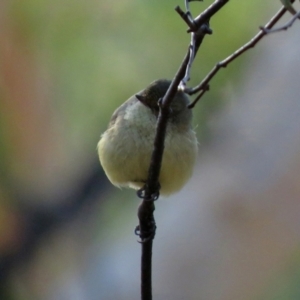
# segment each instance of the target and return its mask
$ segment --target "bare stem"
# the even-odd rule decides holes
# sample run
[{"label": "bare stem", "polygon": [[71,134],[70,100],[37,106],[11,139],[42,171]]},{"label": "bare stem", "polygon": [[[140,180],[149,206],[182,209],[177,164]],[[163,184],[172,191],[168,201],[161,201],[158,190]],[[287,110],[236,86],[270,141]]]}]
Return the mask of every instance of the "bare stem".
[{"label": "bare stem", "polygon": [[284,25],[274,29],[268,29],[264,27],[260,27],[260,29],[264,31],[267,34],[273,33],[281,31],[286,30],[292,26],[294,22],[298,19],[300,19],[300,11],[298,11],[291,19],[290,21],[289,21],[285,24]]},{"label": "bare stem", "polygon": [[205,93],[208,89],[207,87],[209,83],[221,68],[225,68],[227,65],[240,56],[248,50],[252,48],[267,34],[266,29],[269,30],[277,23],[286,11],[286,9],[282,7],[270,20],[264,27],[265,28],[260,30],[250,41],[245,44],[222,61],[218,62],[200,83],[200,84],[195,87],[190,89],[186,89],[186,93],[192,95],[201,91],[201,95],[196,98],[190,106],[194,107],[195,105]]}]

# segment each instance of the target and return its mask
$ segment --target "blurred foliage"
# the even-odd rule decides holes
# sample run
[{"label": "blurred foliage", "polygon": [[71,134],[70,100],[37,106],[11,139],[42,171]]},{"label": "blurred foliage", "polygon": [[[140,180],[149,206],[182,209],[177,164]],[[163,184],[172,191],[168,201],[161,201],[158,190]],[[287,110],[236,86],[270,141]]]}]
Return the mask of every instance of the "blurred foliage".
[{"label": "blurred foliage", "polygon": [[[183,1],[143,0],[139,1],[127,0],[113,2],[89,0],[3,0],[0,6],[2,19],[0,54],[0,157],[0,194],[4,195],[0,202],[6,203],[15,201],[7,190],[19,189],[32,190],[46,190],[45,195],[49,194],[50,186],[54,194],[60,194],[61,190],[56,185],[68,185],[92,160],[96,155],[96,145],[100,135],[105,129],[112,113],[121,103],[155,79],[160,78],[172,78],[183,59],[189,43],[189,36],[186,32],[186,25],[173,9],[177,5],[184,7]],[[193,66],[192,73],[191,86],[197,84],[217,62],[226,57],[257,33],[259,25],[263,25],[273,14],[267,1],[253,0],[249,1],[231,0],[211,21],[212,35],[206,37]],[[224,70],[221,70],[211,83],[211,89],[194,110],[195,118],[194,122],[199,139],[203,141],[209,137],[209,122],[215,112],[230,100],[231,92],[239,89],[239,83],[248,75],[243,72],[251,54],[247,53]],[[98,231],[111,221],[112,212],[117,212],[116,225],[120,215],[133,210],[129,205],[122,213],[114,208],[115,202],[110,201],[95,224],[94,230]],[[7,236],[7,229],[11,221],[7,221],[8,212],[1,220],[0,244]],[[192,11],[195,15],[214,1],[191,2]],[[20,179],[12,185],[10,180],[13,176]],[[15,227],[22,226],[14,219]],[[259,46],[251,53],[259,53]],[[28,299],[34,299],[29,291]],[[98,236],[106,235],[103,230]],[[116,234],[120,234],[116,227]]]},{"label": "blurred foliage", "polygon": [[270,281],[270,285],[265,289],[263,294],[256,298],[259,299],[282,300],[295,300],[300,298],[300,289],[299,285],[300,275],[300,254],[299,249],[289,260],[284,266],[284,267],[279,273],[275,273],[273,277]]},{"label": "blurred foliage", "polygon": [[[61,170],[68,173],[70,166],[75,167],[83,159],[96,156],[95,147],[100,134],[104,131],[112,112],[131,95],[140,90],[150,82],[158,78],[172,78],[181,63],[189,43],[189,36],[186,32],[186,25],[174,10],[175,5],[184,5],[177,1],[119,1],[113,5],[105,1],[66,0],[62,1],[32,0],[12,0],[3,2],[4,25],[2,29],[4,50],[8,52],[2,59],[6,61],[1,90],[0,112],[1,116],[0,131],[0,153],[6,154],[1,162],[3,177],[11,176],[21,181],[26,187],[33,180],[40,177],[41,185],[52,181],[44,176],[53,178],[53,174]],[[268,8],[269,4],[256,1],[239,1],[235,0],[225,7],[210,21],[214,34],[206,38],[193,66],[191,85],[197,84],[214,65],[244,43],[257,32],[258,25],[263,24],[272,14]],[[241,79],[242,68],[249,54],[243,58],[222,70],[211,83],[211,90],[196,108],[194,122],[200,142],[210,135],[208,121],[212,113],[223,103],[230,99],[230,92],[238,88],[238,83]],[[192,11],[196,14],[214,1],[191,2]],[[44,166],[40,161],[47,163],[45,157],[53,161]],[[42,139],[52,143],[53,150]],[[15,89],[25,96],[15,95]],[[8,72],[17,73],[10,76]]]},{"label": "blurred foliage", "polygon": [[[94,145],[100,132],[104,129],[113,110],[131,95],[156,78],[163,77],[172,78],[184,55],[190,38],[185,32],[186,26],[173,10],[177,4],[184,5],[175,1],[119,1],[113,5],[104,1],[81,1],[11,0],[9,6],[9,17],[20,39],[33,54],[38,65],[45,70],[54,108],[62,113],[65,136],[69,147],[76,146],[79,139]],[[194,65],[191,84],[197,83],[217,61],[225,57],[242,44],[257,31],[258,25],[263,23],[267,14],[268,4],[255,1],[231,1],[210,23],[215,33],[211,36],[207,37]],[[224,71],[219,73],[204,101],[196,110],[197,117],[195,123],[199,124],[198,131],[199,136],[203,136],[208,116],[221,102],[226,100],[226,88],[229,84],[235,89],[241,63],[235,63]],[[205,1],[204,3],[195,2],[190,5],[196,13],[213,1]],[[260,4],[258,11],[255,2]]]}]

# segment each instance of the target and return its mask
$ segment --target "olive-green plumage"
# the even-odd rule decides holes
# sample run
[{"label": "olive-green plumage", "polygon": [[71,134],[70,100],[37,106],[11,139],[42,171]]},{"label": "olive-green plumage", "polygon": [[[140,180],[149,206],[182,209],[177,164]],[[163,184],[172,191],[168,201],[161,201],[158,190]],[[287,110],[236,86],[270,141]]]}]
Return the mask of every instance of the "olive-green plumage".
[{"label": "olive-green plumage", "polygon": [[[153,148],[158,112],[158,100],[164,96],[167,90],[170,85],[170,81],[162,79],[153,82],[147,87],[136,95],[131,97],[116,110],[113,114],[107,130],[102,135],[98,145],[98,152],[101,164],[110,181],[115,185],[119,187],[130,187],[136,189],[141,189],[147,179],[151,156]],[[181,189],[190,177],[191,177],[197,154],[197,141],[195,133],[192,128],[192,110],[188,109],[189,99],[187,95],[180,91],[177,93],[170,106],[170,111],[165,140],[165,145],[159,181],[161,188],[160,193],[163,195],[168,195]]]}]

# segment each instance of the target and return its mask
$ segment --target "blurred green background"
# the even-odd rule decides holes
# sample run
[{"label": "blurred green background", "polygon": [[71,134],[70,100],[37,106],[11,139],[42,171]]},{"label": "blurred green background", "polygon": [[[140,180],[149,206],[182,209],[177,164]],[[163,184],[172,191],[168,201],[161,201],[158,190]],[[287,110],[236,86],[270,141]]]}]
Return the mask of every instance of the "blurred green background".
[{"label": "blurred green background", "polygon": [[[0,299],[76,299],[132,299],[123,294],[116,298],[109,294],[109,288],[119,290],[111,273],[115,263],[106,256],[117,247],[117,241],[129,240],[135,244],[132,231],[137,222],[136,215],[137,200],[133,192],[125,190],[120,191],[111,186],[103,174],[97,158],[96,145],[101,133],[105,130],[112,113],[122,102],[157,78],[172,78],[181,63],[189,43],[186,25],[174,11],[176,5],[184,6],[183,1],[143,1],[125,0],[121,1],[67,0],[2,0],[0,4],[0,257]],[[246,1],[232,0],[209,22],[214,34],[206,37],[193,66],[190,86],[197,84],[216,63],[227,56],[251,38],[257,31],[281,6],[269,1]],[[200,143],[205,147],[210,143],[211,129],[216,117],[224,107],[229,106],[232,93],[236,92],[247,76],[247,69],[251,64],[249,57],[260,54],[260,45],[246,54],[218,74],[211,83],[211,89],[194,110],[194,122]],[[275,297],[267,282],[260,292],[265,295],[263,299],[299,299],[300,293],[296,283],[299,278],[299,269],[292,274],[283,267],[282,275],[274,276],[272,283],[277,282],[280,290]],[[196,15],[214,1],[191,2],[192,12]],[[108,271],[104,273],[94,271],[95,264]],[[135,277],[137,295],[139,274],[127,274]],[[137,249],[135,264],[139,263],[139,249]],[[108,288],[96,289],[100,282]],[[127,264],[125,255],[124,260],[117,263]],[[299,263],[297,255],[294,260]]]}]

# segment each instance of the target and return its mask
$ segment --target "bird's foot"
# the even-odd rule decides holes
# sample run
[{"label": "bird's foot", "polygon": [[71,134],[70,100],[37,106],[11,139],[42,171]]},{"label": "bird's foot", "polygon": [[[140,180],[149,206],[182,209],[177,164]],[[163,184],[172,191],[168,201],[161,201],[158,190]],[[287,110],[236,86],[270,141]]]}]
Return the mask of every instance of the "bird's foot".
[{"label": "bird's foot", "polygon": [[153,220],[153,222],[150,222],[147,227],[147,230],[142,230],[140,229],[140,225],[137,225],[134,231],[135,235],[139,236],[140,238],[141,239],[137,241],[140,243],[145,243],[154,239],[156,231],[156,224]]},{"label": "bird's foot", "polygon": [[155,192],[151,193],[150,198],[147,194],[146,191],[148,188],[146,184],[141,188],[142,189],[137,190],[137,196],[142,199],[144,199],[146,198],[152,201],[156,201],[159,197],[160,195],[159,191],[161,187],[159,183],[158,182],[156,188],[153,189],[154,191]]}]

